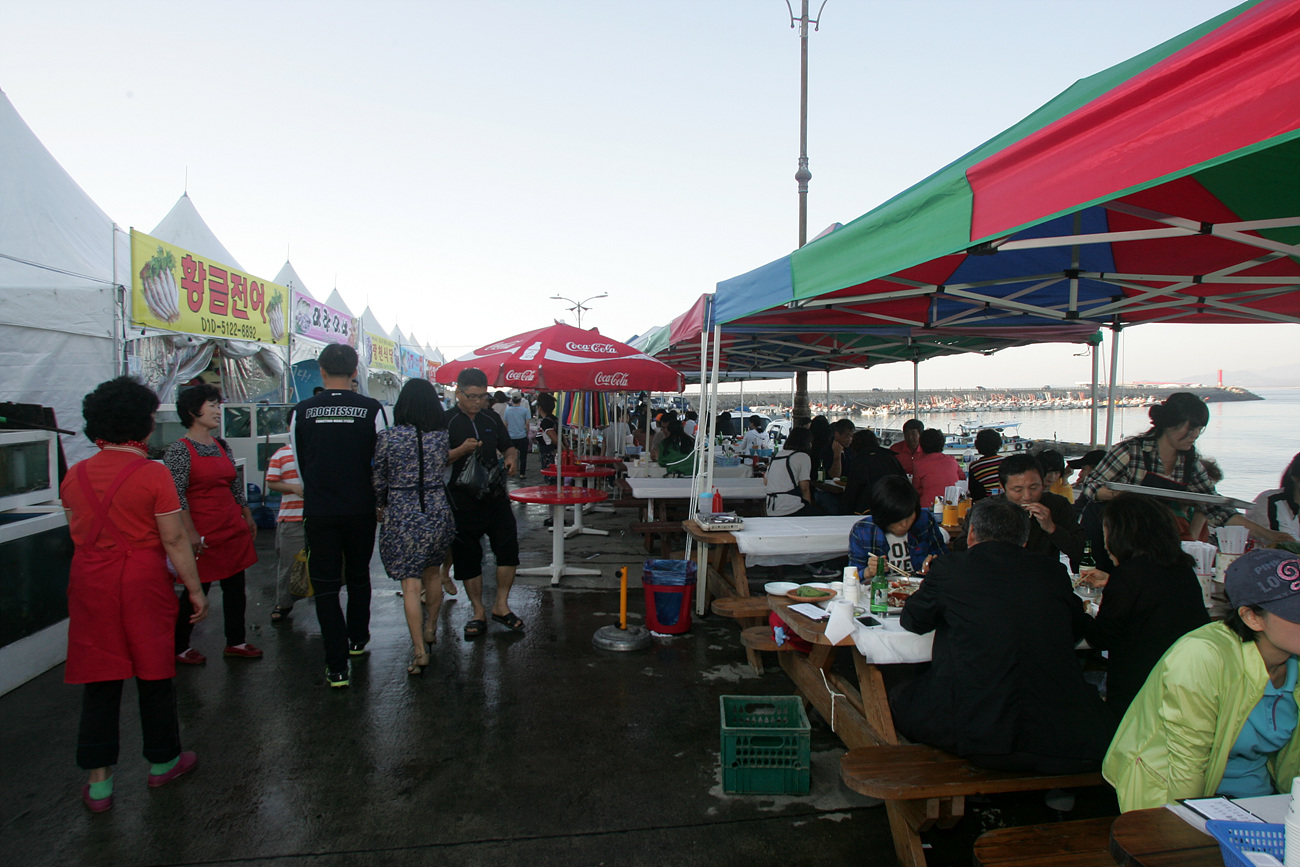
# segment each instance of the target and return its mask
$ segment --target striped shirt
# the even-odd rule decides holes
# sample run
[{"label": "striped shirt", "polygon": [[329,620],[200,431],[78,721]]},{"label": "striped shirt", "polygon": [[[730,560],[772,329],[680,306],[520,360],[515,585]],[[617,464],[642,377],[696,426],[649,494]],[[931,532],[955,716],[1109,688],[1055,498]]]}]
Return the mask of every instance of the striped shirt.
[{"label": "striped shirt", "polygon": [[[273,483],[301,484],[293,451],[291,446],[285,445],[276,451],[269,460],[265,480],[268,484]],[[283,493],[278,517],[278,521],[285,522],[301,521],[303,516],[303,497],[294,494]]]}]

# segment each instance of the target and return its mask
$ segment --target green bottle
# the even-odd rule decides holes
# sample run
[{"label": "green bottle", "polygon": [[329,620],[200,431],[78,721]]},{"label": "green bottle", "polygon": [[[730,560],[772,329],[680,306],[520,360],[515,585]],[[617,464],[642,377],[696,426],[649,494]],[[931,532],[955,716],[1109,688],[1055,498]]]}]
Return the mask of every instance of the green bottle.
[{"label": "green bottle", "polygon": [[889,581],[887,577],[887,557],[883,553],[877,557],[878,564],[876,573],[872,580],[870,590],[870,612],[874,615],[885,615],[888,610]]},{"label": "green bottle", "polygon": [[1091,541],[1086,541],[1084,551],[1080,563],[1080,572],[1090,569],[1096,569],[1097,566],[1095,558],[1092,552],[1092,545]]}]

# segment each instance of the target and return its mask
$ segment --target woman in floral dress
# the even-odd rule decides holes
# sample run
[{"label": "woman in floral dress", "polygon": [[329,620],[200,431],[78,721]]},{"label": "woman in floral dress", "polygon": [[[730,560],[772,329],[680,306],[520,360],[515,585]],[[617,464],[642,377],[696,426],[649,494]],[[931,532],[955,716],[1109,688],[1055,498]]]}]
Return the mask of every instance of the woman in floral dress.
[{"label": "woman in floral dress", "polygon": [[[448,437],[442,405],[433,386],[425,379],[412,379],[402,389],[394,408],[394,426],[380,433],[374,457],[373,480],[379,519],[382,523],[379,541],[380,557],[389,576],[402,582],[403,603],[414,650],[408,673],[419,676],[429,663],[427,644],[436,643],[437,620],[443,598],[439,572],[456,529],[444,487],[448,452]],[[429,622],[425,625],[420,600],[422,587],[427,601]]]}]

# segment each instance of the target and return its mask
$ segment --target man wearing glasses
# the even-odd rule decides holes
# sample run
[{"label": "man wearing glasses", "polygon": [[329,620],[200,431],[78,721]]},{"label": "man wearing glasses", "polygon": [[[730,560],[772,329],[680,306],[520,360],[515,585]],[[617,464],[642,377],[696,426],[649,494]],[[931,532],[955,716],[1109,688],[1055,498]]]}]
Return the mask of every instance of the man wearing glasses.
[{"label": "man wearing glasses", "polygon": [[493,475],[497,480],[484,493],[468,490],[456,484],[468,461],[480,461],[487,470],[498,470],[503,459],[505,475],[516,475],[517,453],[503,421],[491,408],[486,375],[478,368],[466,368],[457,376],[456,407],[448,414],[449,459],[452,463],[451,483],[448,488],[457,529],[451,548],[455,577],[464,583],[473,612],[463,631],[467,640],[483,635],[487,627],[483,590],[481,537],[487,535],[496,563],[496,595],[490,618],[514,631],[524,631],[524,622],[509,609],[508,597],[519,561],[517,530],[503,478],[499,472]]}]

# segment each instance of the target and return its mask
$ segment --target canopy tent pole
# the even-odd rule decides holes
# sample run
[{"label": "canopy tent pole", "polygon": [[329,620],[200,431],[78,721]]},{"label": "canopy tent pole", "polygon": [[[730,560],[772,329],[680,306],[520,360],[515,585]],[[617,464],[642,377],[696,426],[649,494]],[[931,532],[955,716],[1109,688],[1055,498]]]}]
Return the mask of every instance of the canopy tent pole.
[{"label": "canopy tent pole", "polygon": [[[708,443],[705,491],[712,491],[714,482],[713,446],[717,431],[718,395],[718,382],[720,363],[721,325],[714,325],[712,373],[708,418]],[[696,614],[701,617],[706,613],[708,578],[708,561],[705,547],[701,546],[697,559]],[[704,492],[696,491],[693,484],[693,501],[690,514],[694,515],[698,507],[699,494]],[[696,471],[696,480],[700,479],[698,465]]]},{"label": "canopy tent pole", "polygon": [[830,372],[829,367],[826,371],[826,399],[825,406],[828,412],[831,405],[831,393]]},{"label": "canopy tent pole", "polygon": [[1096,449],[1098,444],[1098,432],[1099,410],[1097,403],[1098,394],[1099,364],[1098,341],[1091,343],[1090,348],[1091,360],[1090,417],[1090,448]]},{"label": "canopy tent pole", "polygon": [[1112,445],[1113,427],[1115,411],[1115,395],[1116,381],[1118,374],[1118,367],[1120,332],[1121,327],[1116,323],[1112,328],[1112,341],[1110,371],[1110,379],[1108,387],[1108,400],[1106,430],[1106,447],[1108,448]]},{"label": "canopy tent pole", "polygon": [[915,419],[919,414],[919,359],[913,359],[914,372],[914,376],[912,410],[912,415]]}]

